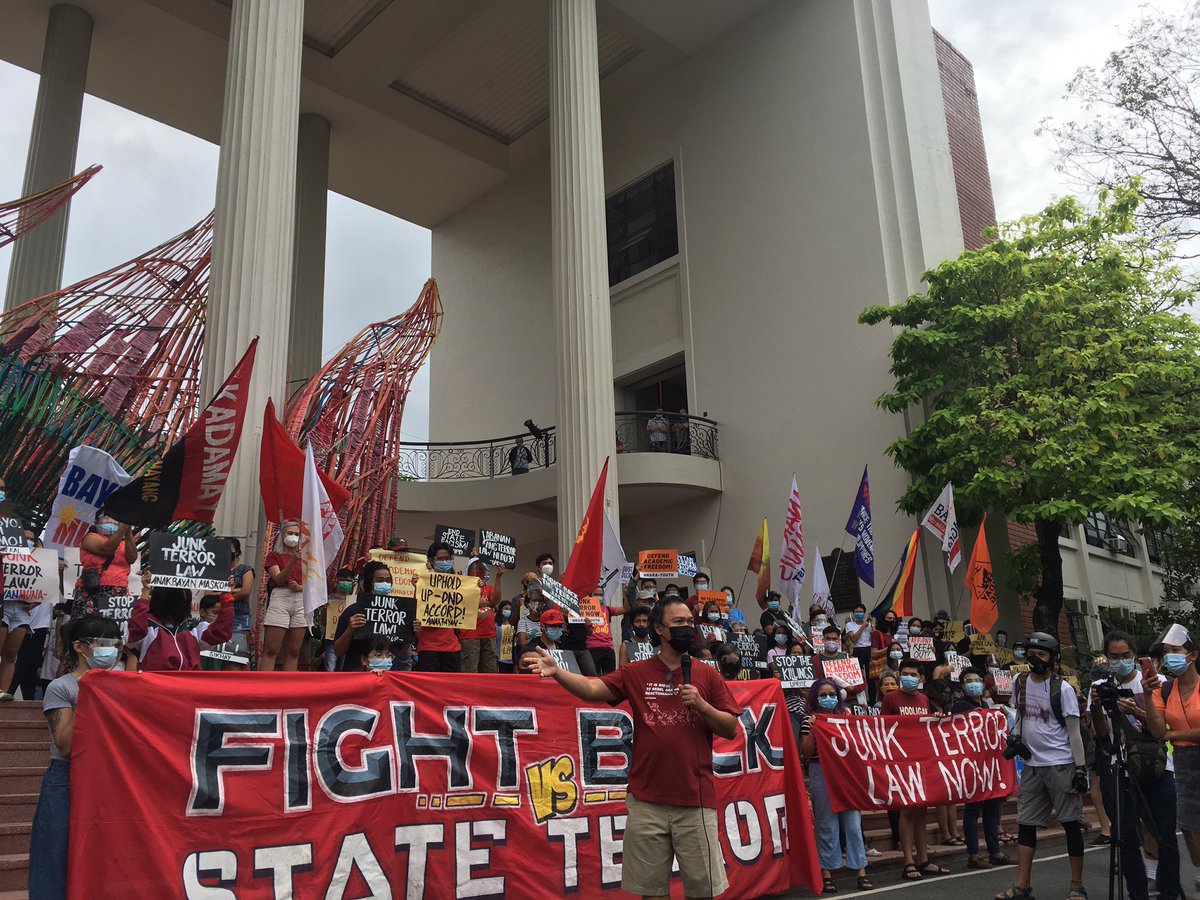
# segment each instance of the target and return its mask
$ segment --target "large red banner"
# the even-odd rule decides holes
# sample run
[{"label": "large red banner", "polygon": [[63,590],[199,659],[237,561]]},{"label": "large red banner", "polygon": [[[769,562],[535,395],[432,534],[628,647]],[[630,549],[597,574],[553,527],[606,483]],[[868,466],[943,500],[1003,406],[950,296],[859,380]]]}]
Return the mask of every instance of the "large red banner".
[{"label": "large red banner", "polygon": [[[70,896],[205,898],[209,900],[249,900],[253,898],[474,897],[620,896],[626,782],[634,723],[626,708],[581,704],[553,683],[519,676],[396,674],[94,673],[82,681],[72,756]],[[788,717],[778,681],[731,683],[734,698],[745,707],[735,740],[716,739],[713,756],[719,799],[717,817],[730,888],[722,897],[750,897],[782,892],[795,885],[820,886],[810,813]],[[672,893],[683,895],[677,876]]]},{"label": "large red banner", "polygon": [[832,807],[835,811],[903,808],[978,801],[1011,795],[1017,787],[1014,761],[1003,759],[1008,723],[1003,711],[983,709],[948,717],[818,715],[813,717],[813,732]]}]

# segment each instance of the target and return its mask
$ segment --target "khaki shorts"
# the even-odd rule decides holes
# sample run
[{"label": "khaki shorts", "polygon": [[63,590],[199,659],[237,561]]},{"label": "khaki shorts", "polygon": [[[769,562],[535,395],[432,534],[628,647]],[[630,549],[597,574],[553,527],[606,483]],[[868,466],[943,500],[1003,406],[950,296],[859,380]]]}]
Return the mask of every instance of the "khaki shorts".
[{"label": "khaki shorts", "polygon": [[264,626],[287,628],[305,628],[308,624],[304,609],[302,593],[283,588],[275,588],[271,593],[268,607],[263,620]]},{"label": "khaki shorts", "polygon": [[1071,790],[1075,767],[1072,763],[1052,766],[1034,766],[1026,765],[1023,769],[1018,796],[1018,824],[1048,828],[1053,811],[1059,823],[1080,821],[1082,817],[1082,798]]},{"label": "khaki shorts", "polygon": [[715,809],[658,804],[636,800],[632,794],[627,794],[627,819],[623,842],[622,888],[635,895],[669,895],[673,856],[678,862],[685,895],[689,897],[715,897],[727,889],[728,883],[725,873]]}]

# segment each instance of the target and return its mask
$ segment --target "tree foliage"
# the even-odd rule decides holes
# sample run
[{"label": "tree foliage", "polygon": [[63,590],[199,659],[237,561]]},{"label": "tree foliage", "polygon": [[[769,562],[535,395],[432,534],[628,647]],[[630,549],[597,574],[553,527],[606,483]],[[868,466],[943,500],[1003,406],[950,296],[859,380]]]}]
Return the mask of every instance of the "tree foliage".
[{"label": "tree foliage", "polygon": [[968,522],[991,508],[1038,529],[1041,580],[1036,591],[1035,624],[1046,629],[1056,624],[1063,600],[1058,538],[1061,523],[1078,522],[1094,510],[1118,519],[1157,524],[1177,522],[1188,512],[1184,498],[1200,473],[1200,327],[1180,310],[1192,298],[1170,260],[1170,247],[1157,246],[1134,230],[1139,198],[1133,185],[1102,192],[1096,210],[1086,211],[1073,197],[1057,201],[1039,214],[997,226],[992,243],[947,261],[923,275],[927,289],[897,305],[868,307],[859,319],[866,324],[886,323],[900,329],[891,346],[893,389],[879,397],[878,406],[893,413],[924,412],[906,434],[886,450],[913,478],[899,505],[907,513],[921,513],[950,480],[961,516]]},{"label": "tree foliage", "polygon": [[1126,45],[1110,54],[1099,70],[1089,66],[1079,70],[1067,87],[1067,96],[1080,102],[1089,118],[1059,122],[1044,119],[1041,130],[1057,139],[1061,161],[1059,169],[1073,175],[1088,189],[1118,186],[1139,177],[1144,201],[1138,215],[1150,233],[1163,229],[1178,242],[1200,235],[1200,2],[1181,17],[1151,10],[1134,23]]}]

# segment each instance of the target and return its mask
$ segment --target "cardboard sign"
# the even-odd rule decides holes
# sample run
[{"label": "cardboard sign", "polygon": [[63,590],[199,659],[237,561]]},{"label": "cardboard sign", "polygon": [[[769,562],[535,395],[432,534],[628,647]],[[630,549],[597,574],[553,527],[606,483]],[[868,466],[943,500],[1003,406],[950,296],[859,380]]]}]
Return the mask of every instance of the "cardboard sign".
[{"label": "cardboard sign", "polygon": [[324,609],[324,633],[327,640],[332,640],[336,632],[338,622],[346,607],[355,601],[350,597],[339,599],[331,597]]},{"label": "cardboard sign", "polygon": [[809,689],[815,681],[815,669],[813,657],[809,656],[780,656],[773,659],[779,675],[779,679],[783,688],[800,689]]},{"label": "cardboard sign", "polygon": [[627,584],[633,579],[636,568],[636,564],[627,562],[622,565],[620,576],[622,584]]},{"label": "cardboard sign", "polygon": [[387,595],[360,595],[356,598],[363,608],[362,612],[368,623],[355,631],[355,639],[364,640],[374,635],[380,635],[392,641],[412,641],[414,636],[413,625],[417,610],[417,601],[412,598],[400,598]]},{"label": "cardboard sign", "polygon": [[976,655],[982,655],[997,654],[1000,649],[995,642],[991,635],[975,633],[971,638],[971,654]]},{"label": "cardboard sign", "polygon": [[412,577],[428,571],[426,564],[426,558],[423,553],[411,551],[390,551],[378,549],[370,549],[367,554],[368,561],[384,562],[389,568],[392,586],[391,595],[397,597],[414,598],[416,595]]},{"label": "cardboard sign", "polygon": [[697,562],[694,556],[689,554],[678,554],[678,575],[682,577],[693,577],[698,574],[698,569]]},{"label": "cardboard sign", "polygon": [[580,615],[587,623],[598,626],[605,626],[608,622],[608,618],[605,613],[603,598],[598,596],[590,596],[583,598],[579,598]]},{"label": "cardboard sign", "polygon": [[155,531],[148,534],[149,560],[152,586],[181,588],[199,591],[228,592],[231,552],[228,538],[186,536]]},{"label": "cardboard sign", "polygon": [[705,644],[714,643],[725,643],[725,629],[719,626],[706,623],[699,624],[699,630],[702,640]]},{"label": "cardboard sign", "polygon": [[442,525],[436,525],[434,542],[444,542],[450,546],[455,556],[468,557],[472,555],[472,551],[475,546],[475,534],[474,530]]},{"label": "cardboard sign", "polygon": [[719,668],[718,664],[716,660],[703,658],[696,658],[695,662],[707,665],[719,672]]},{"label": "cardboard sign", "polygon": [[133,608],[139,597],[131,595],[114,595],[105,597],[101,596],[96,599],[95,611],[99,615],[120,622],[130,622]]},{"label": "cardboard sign", "polygon": [[1012,695],[1013,685],[1013,674],[999,669],[994,668],[989,671],[993,676],[997,693],[1001,695],[1008,696]]},{"label": "cardboard sign", "polygon": [[502,566],[510,570],[515,569],[517,552],[515,538],[485,529],[480,532],[479,556],[490,565]]},{"label": "cardboard sign", "polygon": [[3,599],[7,601],[14,600],[28,603],[59,602],[60,593],[59,586],[58,553],[54,550],[24,548],[23,554],[6,550],[0,561],[3,572]]},{"label": "cardboard sign", "polygon": [[730,639],[731,643],[736,647],[741,657],[743,668],[767,669],[767,663],[762,657],[762,651],[759,644],[752,635],[743,633],[733,633]]},{"label": "cardboard sign", "polygon": [[947,651],[947,661],[950,666],[951,672],[951,680],[958,683],[961,679],[961,675],[964,670],[970,667],[971,663],[970,658],[952,651]]},{"label": "cardboard sign", "polygon": [[936,662],[936,656],[934,646],[934,639],[929,636],[910,636],[909,641],[908,654],[914,661],[921,662]]},{"label": "cardboard sign", "polygon": [[658,653],[658,648],[649,642],[632,641],[627,643],[629,658],[629,662],[635,662],[651,658]]},{"label": "cardboard sign", "polygon": [[249,665],[250,658],[242,653],[243,648],[239,643],[231,641],[210,647],[205,646],[200,652],[199,656],[226,662]]},{"label": "cardboard sign", "polygon": [[416,590],[416,616],[422,627],[437,627],[461,629],[474,629],[477,625],[480,590],[479,579],[459,574],[426,571],[419,574]]},{"label": "cardboard sign", "polygon": [[861,665],[856,658],[850,657],[843,659],[822,660],[821,664],[825,677],[840,680],[843,686],[849,689],[861,688],[865,686]]},{"label": "cardboard sign", "polygon": [[583,621],[579,597],[566,587],[549,576],[543,575],[541,581],[543,592],[543,597],[557,606],[563,611],[569,622],[577,623]]},{"label": "cardboard sign", "polygon": [[1003,647],[1001,647],[994,655],[997,662],[1001,665],[1008,665],[1014,663],[1015,659],[1011,650]]},{"label": "cardboard sign", "polygon": [[699,590],[697,593],[697,604],[701,610],[710,602],[716,602],[721,612],[722,616],[727,616],[729,609],[729,603],[728,598],[723,591],[705,590]]},{"label": "cardboard sign", "polygon": [[[60,557],[66,564],[62,577],[63,600],[74,600],[76,585],[82,573],[82,567],[79,547],[68,547],[59,551]],[[139,579],[140,577],[140,563],[139,565]],[[140,587],[136,593],[140,593]]]},{"label": "cardboard sign", "polygon": [[1019,663],[1021,664],[1014,663],[1009,668],[1009,672],[1015,675],[1024,672],[1030,672],[1030,667],[1028,663]]},{"label": "cardboard sign", "polygon": [[24,553],[29,549],[26,545],[23,525],[20,519],[3,515],[0,519],[0,553]]},{"label": "cardboard sign", "polygon": [[645,550],[639,552],[637,568],[641,578],[672,579],[679,576],[679,555],[677,550]]},{"label": "cardboard sign", "polygon": [[950,620],[944,624],[943,639],[949,643],[956,644],[964,638],[964,622],[961,620]]},{"label": "cardboard sign", "polygon": [[562,648],[556,647],[554,648],[545,648],[548,653],[554,658],[557,666],[561,669],[572,673],[578,675],[582,674],[575,656],[573,652],[566,652]]}]

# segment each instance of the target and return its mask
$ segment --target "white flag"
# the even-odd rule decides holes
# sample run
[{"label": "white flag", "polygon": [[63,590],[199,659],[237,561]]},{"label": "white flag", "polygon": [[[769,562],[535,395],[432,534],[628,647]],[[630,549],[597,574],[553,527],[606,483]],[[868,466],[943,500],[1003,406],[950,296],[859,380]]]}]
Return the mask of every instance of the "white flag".
[{"label": "white flag", "polygon": [[832,602],[830,589],[818,545],[815,549],[812,588],[812,598],[810,606],[818,605],[823,608],[832,619],[835,613],[834,607]]},{"label": "white flag", "polygon": [[941,494],[924,517],[922,524],[941,541],[941,547],[947,554],[947,564],[951,574],[962,560],[961,544],[954,506],[952,483],[948,483]]},{"label": "white flag", "polygon": [[43,546],[58,549],[78,547],[110,494],[131,481],[132,477],[106,452],[87,445],[81,445],[71,449],[66,467],[59,481],[58,490],[42,535]]},{"label": "white flag", "polygon": [[317,471],[311,445],[307,443],[306,450],[301,523],[301,550],[304,563],[302,589],[303,602],[307,621],[311,626],[315,610],[328,603],[327,584],[327,570],[330,562],[336,555],[344,539],[343,531]]},{"label": "white flag", "polygon": [[600,581],[599,585],[608,606],[620,606],[619,595],[623,587],[622,571],[627,564],[624,552],[614,528],[606,512],[603,539]]},{"label": "white flag", "polygon": [[806,574],[804,552],[802,524],[802,513],[796,478],[794,474],[785,515],[783,540],[780,557],[780,579],[782,591],[791,601],[793,621],[798,623],[803,620],[796,609]]}]

